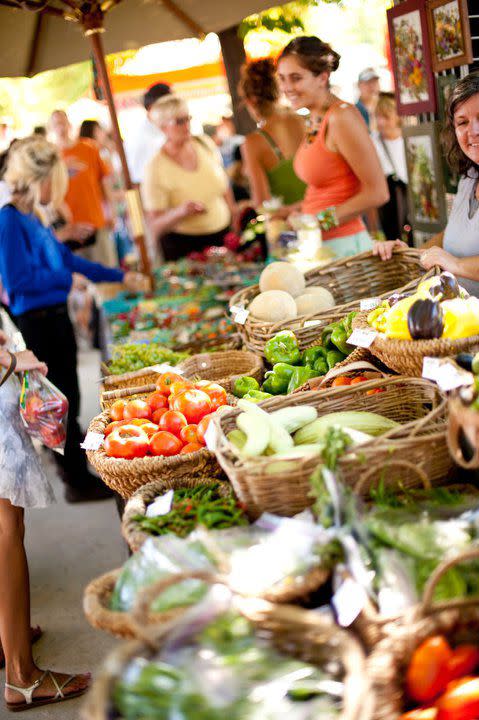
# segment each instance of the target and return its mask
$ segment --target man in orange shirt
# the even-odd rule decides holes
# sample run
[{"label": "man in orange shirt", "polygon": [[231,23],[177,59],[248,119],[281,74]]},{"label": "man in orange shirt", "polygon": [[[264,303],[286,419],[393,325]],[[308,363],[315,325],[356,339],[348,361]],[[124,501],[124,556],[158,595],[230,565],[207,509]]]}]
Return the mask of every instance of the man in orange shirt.
[{"label": "man in orange shirt", "polygon": [[83,242],[80,254],[89,259],[110,266],[118,266],[118,259],[104,211],[104,206],[107,202],[110,190],[109,178],[112,169],[101,158],[99,148],[94,141],[84,138],[73,139],[72,129],[66,113],[62,110],[55,110],[50,117],[49,128],[67,166],[69,177],[69,185],[65,201],[69,209],[72,223],[89,224],[92,228],[92,234]]}]

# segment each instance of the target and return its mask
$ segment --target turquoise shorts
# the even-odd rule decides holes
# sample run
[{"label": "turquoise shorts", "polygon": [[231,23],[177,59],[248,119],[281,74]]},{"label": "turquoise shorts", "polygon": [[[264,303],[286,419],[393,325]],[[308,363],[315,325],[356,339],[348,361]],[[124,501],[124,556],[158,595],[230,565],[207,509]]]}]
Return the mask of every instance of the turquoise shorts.
[{"label": "turquoise shorts", "polygon": [[373,243],[369,233],[365,230],[358,233],[340,238],[336,238],[324,241],[324,247],[332,251],[337,258],[349,257],[366,251],[372,250]]}]

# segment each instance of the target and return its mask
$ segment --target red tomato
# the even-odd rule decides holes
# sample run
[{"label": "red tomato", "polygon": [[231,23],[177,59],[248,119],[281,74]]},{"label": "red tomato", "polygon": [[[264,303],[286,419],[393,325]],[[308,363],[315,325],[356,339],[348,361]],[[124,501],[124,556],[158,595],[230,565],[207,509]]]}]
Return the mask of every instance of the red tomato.
[{"label": "red tomato", "polygon": [[179,438],[182,429],[186,427],[188,423],[184,415],[179,412],[169,410],[162,415],[158,424],[160,430],[166,431],[171,433]]},{"label": "red tomato", "polygon": [[197,427],[199,427],[195,424],[189,424],[181,429],[180,438],[183,442],[188,443],[198,443]]},{"label": "red tomato", "polygon": [[433,707],[428,708],[419,708],[406,713],[402,715],[399,720],[436,720],[437,716],[437,708]]},{"label": "red tomato", "polygon": [[421,702],[429,702],[439,695],[446,687],[448,680],[448,665],[452,656],[452,651],[444,636],[433,636],[424,641],[414,652],[407,671],[406,682],[408,694],[414,700]]},{"label": "red tomato", "polygon": [[155,391],[147,398],[147,402],[152,412],[154,412],[159,409],[168,407],[168,402],[165,396],[159,391]]},{"label": "red tomato", "polygon": [[159,426],[156,424],[152,422],[147,422],[141,426],[141,428],[148,436],[150,438],[156,433],[159,431]]},{"label": "red tomato", "polygon": [[164,413],[168,412],[168,407],[164,407],[157,410],[153,412],[152,419],[154,423],[158,424],[160,419]]},{"label": "red tomato", "polygon": [[124,419],[143,418],[147,419],[151,419],[151,410],[147,402],[143,400],[139,399],[135,399],[128,402],[125,407],[124,412]]},{"label": "red tomato", "polygon": [[212,409],[215,410],[222,406],[227,405],[227,395],[226,391],[222,386],[214,382],[202,381],[199,383],[197,383],[196,387],[204,392],[209,396],[212,403]]},{"label": "red tomato", "polygon": [[352,385],[358,384],[362,382],[367,381],[367,378],[363,376],[358,376],[354,378],[353,378],[350,383]]},{"label": "red tomato", "polygon": [[197,424],[206,415],[212,411],[212,403],[208,395],[201,390],[193,389],[187,389],[175,396],[171,406],[173,410],[183,413],[189,425],[190,424]]},{"label": "red tomato", "polygon": [[105,429],[104,433],[105,437],[106,437],[116,428],[129,423],[129,421],[122,420],[120,421],[114,421],[108,424]]},{"label": "red tomato", "polygon": [[469,678],[462,682],[453,683],[455,684],[443,694],[436,703],[437,711],[437,720],[477,720],[479,717],[479,678]]},{"label": "red tomato", "polygon": [[371,395],[380,393],[384,392],[384,388],[377,388],[369,390],[366,393],[366,395]]},{"label": "red tomato", "polygon": [[148,418],[133,418],[130,420],[123,421],[127,424],[129,424],[141,427],[150,421]]},{"label": "red tomato", "polygon": [[206,445],[205,441],[204,436],[213,417],[213,413],[210,413],[202,418],[198,425],[197,432],[198,440],[201,444]]},{"label": "red tomato", "polygon": [[157,456],[173,456],[179,454],[183,446],[181,440],[171,433],[166,431],[158,431],[150,440],[150,454]]},{"label": "red tomato", "polygon": [[110,416],[113,421],[119,421],[124,419],[124,411],[126,404],[126,400],[116,400],[112,405],[110,409]]},{"label": "red tomato", "polygon": [[332,383],[332,387],[347,386],[351,385],[351,378],[345,377],[346,376],[341,376],[333,379]]},{"label": "red tomato", "polygon": [[156,382],[156,386],[159,391],[165,396],[169,396],[172,384],[184,380],[181,375],[171,372],[167,372],[160,375]]},{"label": "red tomato", "polygon": [[185,454],[198,451],[198,450],[202,450],[204,446],[198,443],[192,442],[187,444],[181,449],[180,454]]},{"label": "red tomato", "polygon": [[104,445],[106,454],[111,457],[130,459],[138,457],[143,457],[147,454],[149,447],[148,435],[139,427],[135,425],[127,424],[113,430],[105,440]]},{"label": "red tomato", "polygon": [[170,397],[178,394],[184,390],[193,388],[195,386],[190,381],[183,379],[181,381],[177,381],[172,383],[170,390]]},{"label": "red tomato", "polygon": [[34,393],[30,393],[27,397],[25,403],[25,408],[22,412],[23,416],[28,424],[32,426],[37,424],[39,415],[40,415],[43,404],[42,398]]},{"label": "red tomato", "polygon": [[453,650],[452,656],[448,664],[448,670],[449,680],[464,678],[464,676],[470,675],[475,671],[479,664],[479,647],[475,645],[468,645],[460,645]]},{"label": "red tomato", "polygon": [[64,426],[58,423],[40,424],[40,433],[43,442],[48,448],[53,449],[62,445],[66,439],[66,432]]}]

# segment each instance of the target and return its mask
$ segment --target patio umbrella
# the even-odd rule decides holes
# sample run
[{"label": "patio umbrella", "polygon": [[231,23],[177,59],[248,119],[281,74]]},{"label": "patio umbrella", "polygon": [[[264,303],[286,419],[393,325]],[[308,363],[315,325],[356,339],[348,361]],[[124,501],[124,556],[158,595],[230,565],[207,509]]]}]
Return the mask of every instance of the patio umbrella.
[{"label": "patio umbrella", "polygon": [[[221,0],[119,0],[0,0],[0,77],[28,76],[85,59],[86,51],[84,37],[88,38],[111,117],[112,131],[121,161],[132,230],[139,249],[144,272],[151,275],[150,263],[144,240],[143,214],[139,194],[132,184],[122,142],[105,60],[105,51],[111,53],[140,47],[151,43],[204,35],[209,32],[218,32],[239,23],[243,17],[271,6],[271,0],[242,0],[240,4]],[[108,12],[107,34],[105,32],[105,16]]]}]

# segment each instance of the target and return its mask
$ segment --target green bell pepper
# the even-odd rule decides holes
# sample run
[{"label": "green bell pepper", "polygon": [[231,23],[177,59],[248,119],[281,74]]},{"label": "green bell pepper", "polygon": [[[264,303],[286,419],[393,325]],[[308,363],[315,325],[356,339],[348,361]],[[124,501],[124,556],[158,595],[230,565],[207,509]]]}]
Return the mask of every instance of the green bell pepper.
[{"label": "green bell pepper", "polygon": [[258,391],[260,386],[256,379],[248,376],[241,377],[237,377],[234,381],[232,390],[235,396],[241,398],[248,393],[252,391]]},{"label": "green bell pepper", "polygon": [[324,349],[328,351],[334,348],[333,347],[331,341],[331,336],[337,325],[337,323],[332,323],[324,328],[323,329],[321,337],[321,343]]},{"label": "green bell pepper", "polygon": [[317,373],[311,368],[302,366],[296,368],[292,375],[291,379],[288,386],[288,393],[292,392],[305,383],[314,377],[317,377]]},{"label": "green bell pepper", "polygon": [[274,396],[270,393],[257,390],[253,390],[242,398],[248,400],[251,402],[258,403]]},{"label": "green bell pepper", "polygon": [[326,357],[320,356],[322,357],[318,357],[318,358],[314,364],[313,368],[317,375],[325,375],[328,371],[329,370],[327,361],[327,357]]},{"label": "green bell pepper", "polygon": [[301,360],[301,364],[304,366],[313,367],[318,358],[326,358],[326,350],[321,346],[314,346],[303,351]]},{"label": "green bell pepper", "polygon": [[283,363],[276,363],[273,367],[272,371],[268,371],[265,375],[265,380],[262,387],[263,390],[274,395],[286,394],[290,379],[295,369],[294,366]]},{"label": "green bell pepper", "polygon": [[331,342],[339,351],[345,355],[348,355],[354,348],[346,342],[349,335],[346,330],[342,322],[337,325],[337,327],[333,331],[331,335]]},{"label": "green bell pepper", "polygon": [[332,350],[327,353],[327,358],[328,368],[331,369],[338,363],[345,359],[345,355],[338,350]]},{"label": "green bell pepper", "polygon": [[351,311],[346,317],[343,321],[343,325],[349,337],[352,332],[353,328],[352,327],[352,322],[356,315],[357,315],[357,311]]},{"label": "green bell pepper", "polygon": [[286,330],[278,333],[265,343],[264,352],[266,358],[271,365],[278,363],[285,363],[295,365],[300,363],[301,355],[297,339],[292,331]]}]

